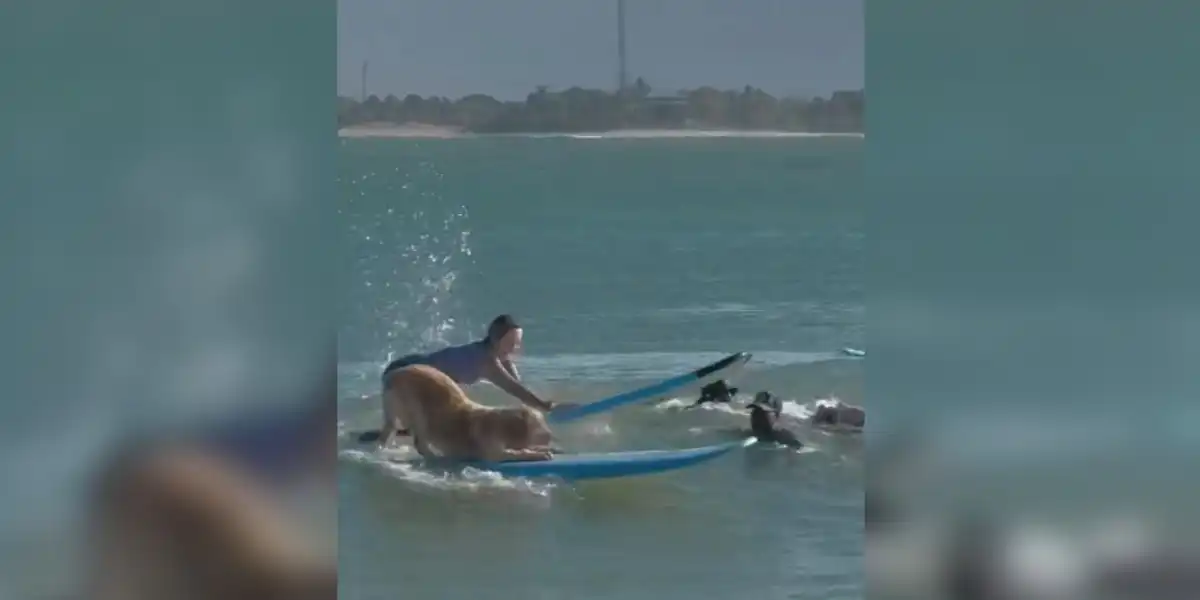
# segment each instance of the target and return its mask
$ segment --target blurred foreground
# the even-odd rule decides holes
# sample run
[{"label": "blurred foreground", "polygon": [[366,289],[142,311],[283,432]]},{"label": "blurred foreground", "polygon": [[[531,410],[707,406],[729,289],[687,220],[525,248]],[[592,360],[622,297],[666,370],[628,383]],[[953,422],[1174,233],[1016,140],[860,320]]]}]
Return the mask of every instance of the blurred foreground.
[{"label": "blurred foreground", "polygon": [[[866,570],[871,598],[971,600],[1083,600],[1120,599],[1139,600],[1196,598],[1200,590],[1200,545],[1194,529],[1195,469],[1181,470],[1191,459],[1174,464],[1160,456],[1148,461],[1145,453],[1125,455],[1117,436],[1123,433],[1131,441],[1136,431],[1130,426],[1109,429],[1090,427],[1091,438],[1110,445],[1110,451],[1072,452],[1070,427],[1063,427],[1042,446],[990,425],[976,425],[953,436],[930,429],[880,440],[871,456],[866,522]],[[987,438],[1008,440],[989,448]]]},{"label": "blurred foreground", "polygon": [[294,414],[240,415],[242,420],[213,429],[205,428],[197,438],[131,444],[108,463],[85,507],[88,517],[86,597],[99,599],[268,598],[336,598],[336,565],[332,486],[333,437],[327,426],[334,412],[332,389],[320,390],[330,400]]},{"label": "blurred foreground", "polygon": [[6,158],[0,162],[0,342],[0,379],[5,385],[0,410],[0,598],[208,599],[333,597],[335,593],[334,388],[332,183],[335,134],[329,123],[335,74],[336,2],[245,3],[32,1],[0,4],[0,35],[7,51],[0,91],[6,102],[0,116]]}]

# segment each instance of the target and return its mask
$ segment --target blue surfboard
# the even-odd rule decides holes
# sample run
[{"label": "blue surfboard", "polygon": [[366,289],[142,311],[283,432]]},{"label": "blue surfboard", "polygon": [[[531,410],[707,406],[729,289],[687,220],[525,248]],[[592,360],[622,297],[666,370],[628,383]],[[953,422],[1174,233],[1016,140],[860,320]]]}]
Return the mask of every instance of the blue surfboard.
[{"label": "blue surfboard", "polygon": [[752,355],[746,352],[739,352],[688,373],[667,379],[661,382],[586,404],[577,406],[571,406],[550,412],[547,416],[547,421],[552,424],[566,423],[641,401],[661,396],[672,391],[716,374],[724,372],[743,365],[749,361]]},{"label": "blue surfboard", "polygon": [[[748,447],[756,443],[756,438],[751,437],[738,441],[681,450],[659,450],[572,454],[562,455],[543,461],[481,462],[455,463],[451,466],[458,468],[470,467],[497,473],[508,477],[551,478],[573,481],[616,478],[660,473],[685,468],[707,462],[740,448]],[[447,467],[452,465],[416,460],[414,464]]]}]

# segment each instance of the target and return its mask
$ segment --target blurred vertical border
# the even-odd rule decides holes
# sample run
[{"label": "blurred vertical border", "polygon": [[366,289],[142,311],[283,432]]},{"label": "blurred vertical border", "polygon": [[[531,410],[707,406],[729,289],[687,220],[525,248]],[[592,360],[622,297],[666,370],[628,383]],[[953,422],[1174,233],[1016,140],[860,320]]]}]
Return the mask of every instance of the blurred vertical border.
[{"label": "blurred vertical border", "polygon": [[[335,149],[336,0],[277,0],[265,2],[116,0],[111,2],[17,0],[0,4],[0,343],[0,412],[0,457],[5,483],[0,492],[0,598],[64,597],[79,592],[89,557],[82,542],[99,472],[111,470],[116,447],[128,446],[133,456],[158,457],[157,449],[246,418],[275,424],[328,418],[328,437],[335,435],[333,411],[311,412],[325,400],[332,404],[335,363],[333,153]],[[275,432],[259,435],[260,449],[287,436]]]},{"label": "blurred vertical border", "polygon": [[1200,4],[1184,2],[975,2],[869,0],[866,7],[869,231],[871,362],[867,375],[873,410],[868,499],[868,569],[872,598],[1196,598],[1196,479],[1200,454],[1200,379],[1195,368],[1200,355],[1200,238],[1194,233],[1200,218],[1200,126],[1197,114]]}]

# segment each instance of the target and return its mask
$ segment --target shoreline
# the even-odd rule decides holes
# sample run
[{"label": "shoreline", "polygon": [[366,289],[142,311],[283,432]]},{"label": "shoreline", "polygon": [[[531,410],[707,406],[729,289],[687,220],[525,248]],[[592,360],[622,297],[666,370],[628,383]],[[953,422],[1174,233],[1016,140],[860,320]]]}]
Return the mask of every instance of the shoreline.
[{"label": "shoreline", "polygon": [[382,123],[367,123],[340,128],[338,132],[338,138],[386,138],[409,139],[447,139],[468,136],[471,135],[456,127],[430,125],[415,123],[402,124]]},{"label": "shoreline", "polygon": [[456,127],[416,124],[393,125],[380,123],[348,126],[338,130],[338,137],[349,139],[450,139],[507,137],[540,138],[608,139],[728,138],[758,138],[762,139],[836,137],[865,138],[865,134],[860,132],[805,132],[783,131],[701,129],[665,129],[659,130],[629,129],[600,132],[558,132],[552,133],[540,132],[479,134],[468,132]]}]

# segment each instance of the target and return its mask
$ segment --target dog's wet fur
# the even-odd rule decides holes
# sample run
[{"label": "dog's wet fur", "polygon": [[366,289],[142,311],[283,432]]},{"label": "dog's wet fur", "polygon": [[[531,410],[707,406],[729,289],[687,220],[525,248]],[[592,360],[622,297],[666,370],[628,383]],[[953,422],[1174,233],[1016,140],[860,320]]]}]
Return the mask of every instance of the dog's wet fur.
[{"label": "dog's wet fur", "polygon": [[794,448],[803,447],[796,434],[789,430],[778,426],[776,422],[782,410],[780,401],[768,392],[760,392],[748,406],[750,411],[751,433],[757,438],[759,442],[772,443]]},{"label": "dog's wet fur", "polygon": [[[547,460],[552,457],[552,435],[542,414],[527,407],[489,407],[471,401],[460,386],[438,369],[422,365],[412,365],[395,370],[386,376],[382,397],[383,409],[383,422],[377,438],[380,447],[386,447],[406,426],[413,437],[413,445],[421,456],[443,458],[458,461],[481,461]],[[359,437],[371,437],[372,431]]]},{"label": "dog's wet fur", "polygon": [[852,431],[861,431],[865,425],[865,411],[860,407],[840,404],[835,406],[819,406],[809,421],[815,426],[825,428],[840,428]]},{"label": "dog's wet fur", "polygon": [[699,398],[691,405],[687,408],[695,408],[707,403],[730,404],[738,392],[738,388],[729,386],[727,382],[723,380],[717,380],[706,385],[701,389]]}]

